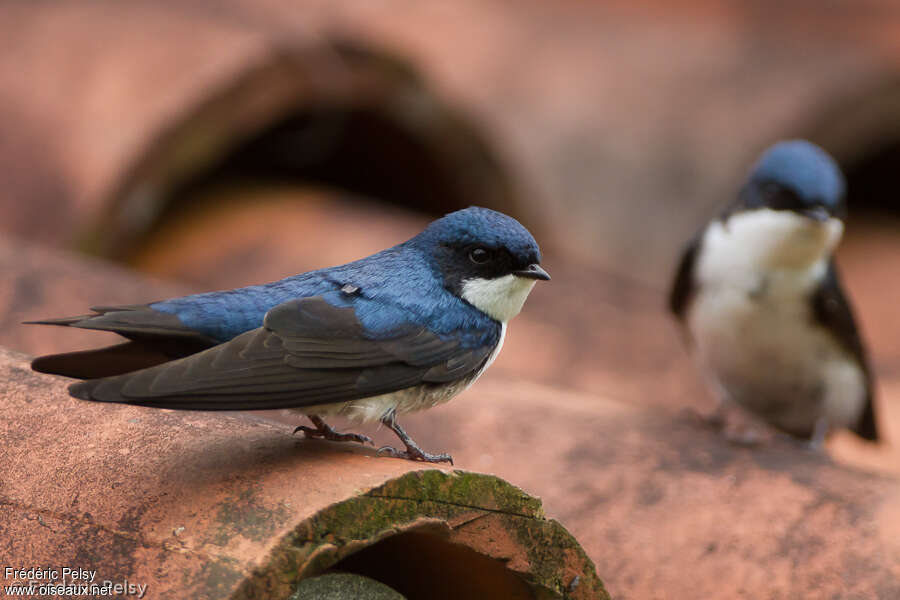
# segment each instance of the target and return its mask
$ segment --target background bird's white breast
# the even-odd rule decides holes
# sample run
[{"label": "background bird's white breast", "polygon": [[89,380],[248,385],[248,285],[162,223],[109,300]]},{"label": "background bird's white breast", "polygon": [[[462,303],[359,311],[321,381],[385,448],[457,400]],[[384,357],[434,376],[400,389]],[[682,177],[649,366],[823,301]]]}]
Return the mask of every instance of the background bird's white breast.
[{"label": "background bird's white breast", "polygon": [[766,215],[749,213],[749,218],[712,223],[704,235],[696,266],[696,293],[688,312],[688,325],[697,344],[699,358],[731,399],[752,409],[764,409],[776,398],[795,404],[797,414],[786,413],[784,418],[792,420],[791,426],[806,426],[797,422],[814,417],[809,410],[821,402],[821,409],[833,424],[849,425],[859,417],[865,397],[865,378],[859,365],[828,331],[814,322],[810,298],[826,273],[828,256],[840,235],[840,229],[829,223],[817,224],[790,213],[765,211]]}]

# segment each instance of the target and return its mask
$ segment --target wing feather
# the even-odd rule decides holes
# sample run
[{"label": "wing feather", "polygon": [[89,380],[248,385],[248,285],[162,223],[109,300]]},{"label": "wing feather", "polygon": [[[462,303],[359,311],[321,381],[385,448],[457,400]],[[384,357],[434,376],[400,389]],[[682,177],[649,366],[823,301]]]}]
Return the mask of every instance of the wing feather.
[{"label": "wing feather", "polygon": [[852,430],[865,439],[876,441],[878,437],[873,397],[872,375],[867,353],[860,337],[850,304],[843,293],[834,261],[830,261],[824,279],[813,297],[814,317],[818,323],[825,327],[855,359],[863,370],[866,389],[865,408],[858,424]]},{"label": "wing feather", "polygon": [[685,321],[687,310],[695,292],[694,270],[698,252],[701,242],[702,230],[690,240],[683,251],[675,276],[672,282],[668,299],[668,308],[679,320]]},{"label": "wing feather", "polygon": [[296,299],[275,307],[267,313],[263,327],[244,333],[228,342],[184,358],[129,374],[72,384],[69,391],[78,398],[170,408],[209,410],[238,410],[298,407],[353,400],[392,392],[425,383],[443,383],[474,373],[483,366],[499,336],[499,326],[493,322],[477,333],[487,343],[468,349],[459,337],[438,335],[424,327],[407,320],[389,335],[374,337],[362,326],[353,307],[334,307],[321,297]]}]

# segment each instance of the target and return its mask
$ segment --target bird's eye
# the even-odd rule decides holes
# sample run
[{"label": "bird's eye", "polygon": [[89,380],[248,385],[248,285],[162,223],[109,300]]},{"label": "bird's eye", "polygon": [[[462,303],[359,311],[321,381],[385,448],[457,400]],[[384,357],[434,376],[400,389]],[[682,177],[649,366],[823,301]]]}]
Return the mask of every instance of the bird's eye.
[{"label": "bird's eye", "polygon": [[484,264],[491,260],[492,256],[492,252],[484,248],[479,247],[472,249],[469,253],[469,257],[472,262],[476,264]]}]

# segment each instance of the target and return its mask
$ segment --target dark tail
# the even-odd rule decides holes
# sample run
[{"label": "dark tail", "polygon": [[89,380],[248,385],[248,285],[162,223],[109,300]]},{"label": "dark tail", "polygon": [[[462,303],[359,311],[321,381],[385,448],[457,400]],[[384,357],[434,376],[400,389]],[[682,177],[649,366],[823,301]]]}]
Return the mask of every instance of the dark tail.
[{"label": "dark tail", "polygon": [[22,322],[22,324],[56,325],[57,326],[71,326],[88,320],[97,315],[82,315],[80,316],[48,319]]},{"label": "dark tail", "polygon": [[60,375],[80,379],[92,379],[122,374],[157,365],[172,360],[173,356],[136,340],[99,349],[49,355],[36,358],[31,362],[32,369],[39,372]]}]

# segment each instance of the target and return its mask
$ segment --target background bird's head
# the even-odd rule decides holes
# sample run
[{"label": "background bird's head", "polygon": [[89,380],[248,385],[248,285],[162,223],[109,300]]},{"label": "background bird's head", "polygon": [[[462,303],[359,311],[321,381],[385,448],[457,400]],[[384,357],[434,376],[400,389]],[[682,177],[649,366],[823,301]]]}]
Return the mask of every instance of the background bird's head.
[{"label": "background bird's head", "polygon": [[764,208],[792,212],[823,222],[832,216],[843,220],[846,212],[844,178],[836,161],[821,148],[805,140],[791,140],[777,143],[764,152],[753,168],[741,193],[741,201],[745,209]]},{"label": "background bird's head", "polygon": [[524,302],[537,280],[549,280],[550,276],[540,267],[541,257],[539,247],[530,232],[514,219],[496,211],[478,207],[471,207],[447,215],[433,222],[420,234],[407,243],[425,254],[443,279],[446,288],[496,320],[506,322],[520,311]]},{"label": "background bird's head", "polygon": [[831,253],[840,240],[843,230],[843,219],[846,212],[844,178],[835,160],[821,148],[805,140],[792,140],[777,143],[764,152],[753,167],[739,195],[738,202],[724,219],[728,228],[736,230],[737,234],[752,240],[756,250],[772,266],[803,267]]}]

